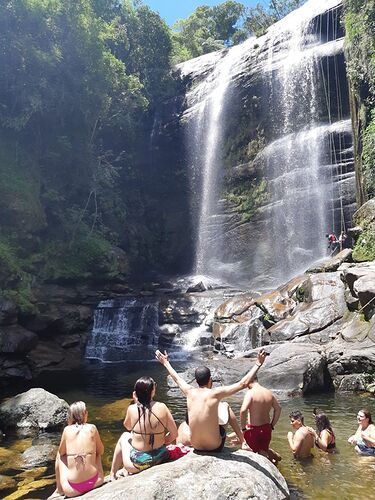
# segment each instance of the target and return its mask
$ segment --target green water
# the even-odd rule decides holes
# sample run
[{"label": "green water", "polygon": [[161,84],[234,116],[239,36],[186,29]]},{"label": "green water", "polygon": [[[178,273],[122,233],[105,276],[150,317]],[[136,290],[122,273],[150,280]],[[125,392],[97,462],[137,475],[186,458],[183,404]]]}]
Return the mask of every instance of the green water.
[{"label": "green water", "polygon": [[[368,407],[375,416],[375,399],[369,396],[343,395],[312,395],[312,396],[281,401],[283,409],[281,419],[274,432],[271,446],[282,455],[283,459],[278,467],[287,481],[293,498],[300,499],[329,500],[339,498],[345,500],[358,500],[375,498],[374,488],[375,458],[359,457],[347,442],[347,437],[356,431],[356,415],[359,408]],[[70,402],[81,399],[87,402],[89,413],[89,421],[97,425],[105,446],[105,454],[103,460],[105,472],[109,471],[112,451],[119,436],[123,430],[122,421],[134,382],[140,376],[146,374],[153,376],[158,383],[158,391],[156,399],[163,401],[169,406],[177,422],[182,422],[185,410],[185,401],[178,391],[168,395],[166,383],[166,373],[162,367],[154,362],[142,365],[132,366],[128,364],[104,365],[97,364],[84,366],[80,371],[53,377],[49,376],[38,384]],[[305,422],[309,425],[313,425],[312,411],[315,406],[327,411],[335,430],[337,447],[340,453],[330,455],[314,449],[314,459],[304,462],[296,461],[289,450],[286,435],[290,428],[288,414],[293,409],[301,409],[305,415]],[[25,480],[20,469],[15,466],[14,456],[9,460],[0,459],[0,474],[16,478],[17,485],[1,494],[1,498],[12,500],[20,499],[45,499],[53,490],[53,485],[42,483],[44,478],[49,484],[53,478],[52,464],[45,471],[37,469],[38,483],[32,483],[37,487],[23,495]],[[31,444],[30,438],[21,439],[9,434],[1,444],[2,450],[13,450],[13,456]],[[238,394],[229,401],[238,416],[243,395]],[[54,435],[54,439],[57,443],[60,435]]]}]

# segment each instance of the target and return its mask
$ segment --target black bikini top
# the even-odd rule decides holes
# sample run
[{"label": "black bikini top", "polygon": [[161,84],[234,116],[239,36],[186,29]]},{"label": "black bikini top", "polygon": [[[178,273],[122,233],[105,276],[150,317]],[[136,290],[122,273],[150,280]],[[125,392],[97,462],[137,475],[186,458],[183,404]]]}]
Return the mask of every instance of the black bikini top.
[{"label": "black bikini top", "polygon": [[[130,431],[136,434],[150,436],[149,439],[149,443],[153,448],[154,442],[154,436],[156,435],[163,434],[168,430],[163,423],[153,411],[152,412],[151,406],[147,407],[139,403],[137,403],[138,417],[138,419]],[[145,432],[139,432],[134,430],[135,426],[139,423],[141,428],[141,426],[140,421],[142,417],[146,415],[146,410],[147,410],[157,419],[159,423],[163,426],[164,430],[160,432],[155,432],[151,433]]]}]

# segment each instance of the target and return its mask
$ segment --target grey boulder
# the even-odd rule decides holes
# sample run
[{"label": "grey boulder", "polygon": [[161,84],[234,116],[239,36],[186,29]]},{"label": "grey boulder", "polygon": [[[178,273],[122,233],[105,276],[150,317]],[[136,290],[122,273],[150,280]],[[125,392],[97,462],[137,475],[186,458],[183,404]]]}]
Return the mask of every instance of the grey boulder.
[{"label": "grey boulder", "polygon": [[50,393],[40,388],[35,388],[11,398],[7,400],[0,405],[0,425],[3,429],[11,427],[16,428],[56,429],[64,425],[67,421],[68,405],[65,401]]},{"label": "grey boulder", "polygon": [[285,480],[279,471],[271,462],[261,455],[250,452],[240,451],[235,452],[225,449],[222,453],[205,455],[190,453],[186,456],[174,462],[160,465],[149,469],[138,475],[130,476],[105,485],[84,495],[84,499],[116,500],[141,497],[148,500],[164,500],[178,498],[182,500],[200,499],[205,500],[249,499],[266,500],[280,500],[289,498],[289,491]]}]

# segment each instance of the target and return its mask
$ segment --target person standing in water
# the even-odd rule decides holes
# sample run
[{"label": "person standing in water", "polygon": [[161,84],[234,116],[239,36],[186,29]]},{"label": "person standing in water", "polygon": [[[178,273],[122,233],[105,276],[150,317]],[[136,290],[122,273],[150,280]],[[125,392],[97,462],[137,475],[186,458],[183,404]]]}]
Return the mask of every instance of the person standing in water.
[{"label": "person standing in water", "polygon": [[[256,376],[253,381],[248,386],[248,390],[244,398],[240,412],[240,424],[247,444],[254,452],[262,454],[274,462],[281,460],[281,456],[269,448],[272,431],[278,422],[281,412],[281,407],[271,390],[264,388],[258,381]],[[270,413],[272,409],[272,419],[270,419]]]},{"label": "person standing in water", "polygon": [[316,426],[316,430],[308,427],[314,438],[316,447],[323,451],[327,452],[332,453],[336,451],[335,439],[335,435],[329,420],[327,416],[324,412],[319,410],[315,408],[313,412],[315,420]]},{"label": "person standing in water", "polygon": [[357,416],[358,428],[355,434],[349,437],[348,442],[353,445],[355,445],[355,449],[358,454],[368,456],[375,456],[375,426],[372,420],[371,413],[367,408],[359,410]]},{"label": "person standing in water", "polygon": [[289,414],[290,421],[292,426],[295,431],[294,436],[292,431],[289,431],[287,435],[288,442],[291,449],[295,458],[301,459],[302,458],[309,458],[313,456],[311,451],[314,446],[314,438],[309,428],[304,425],[304,419],[303,415],[299,410],[295,410]]}]

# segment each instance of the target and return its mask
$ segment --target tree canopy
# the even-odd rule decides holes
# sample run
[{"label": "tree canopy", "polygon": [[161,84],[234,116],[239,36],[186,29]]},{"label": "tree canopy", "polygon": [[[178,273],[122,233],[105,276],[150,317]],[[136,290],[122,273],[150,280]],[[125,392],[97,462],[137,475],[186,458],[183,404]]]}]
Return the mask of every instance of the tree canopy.
[{"label": "tree canopy", "polygon": [[247,8],[240,2],[229,0],[213,7],[203,5],[199,7],[186,19],[177,21],[173,27],[172,37],[173,41],[173,62],[179,62],[241,42],[250,36],[261,36],[269,26],[279,20],[293,10],[303,4],[307,0],[271,0],[267,6],[259,2],[255,7]]}]

